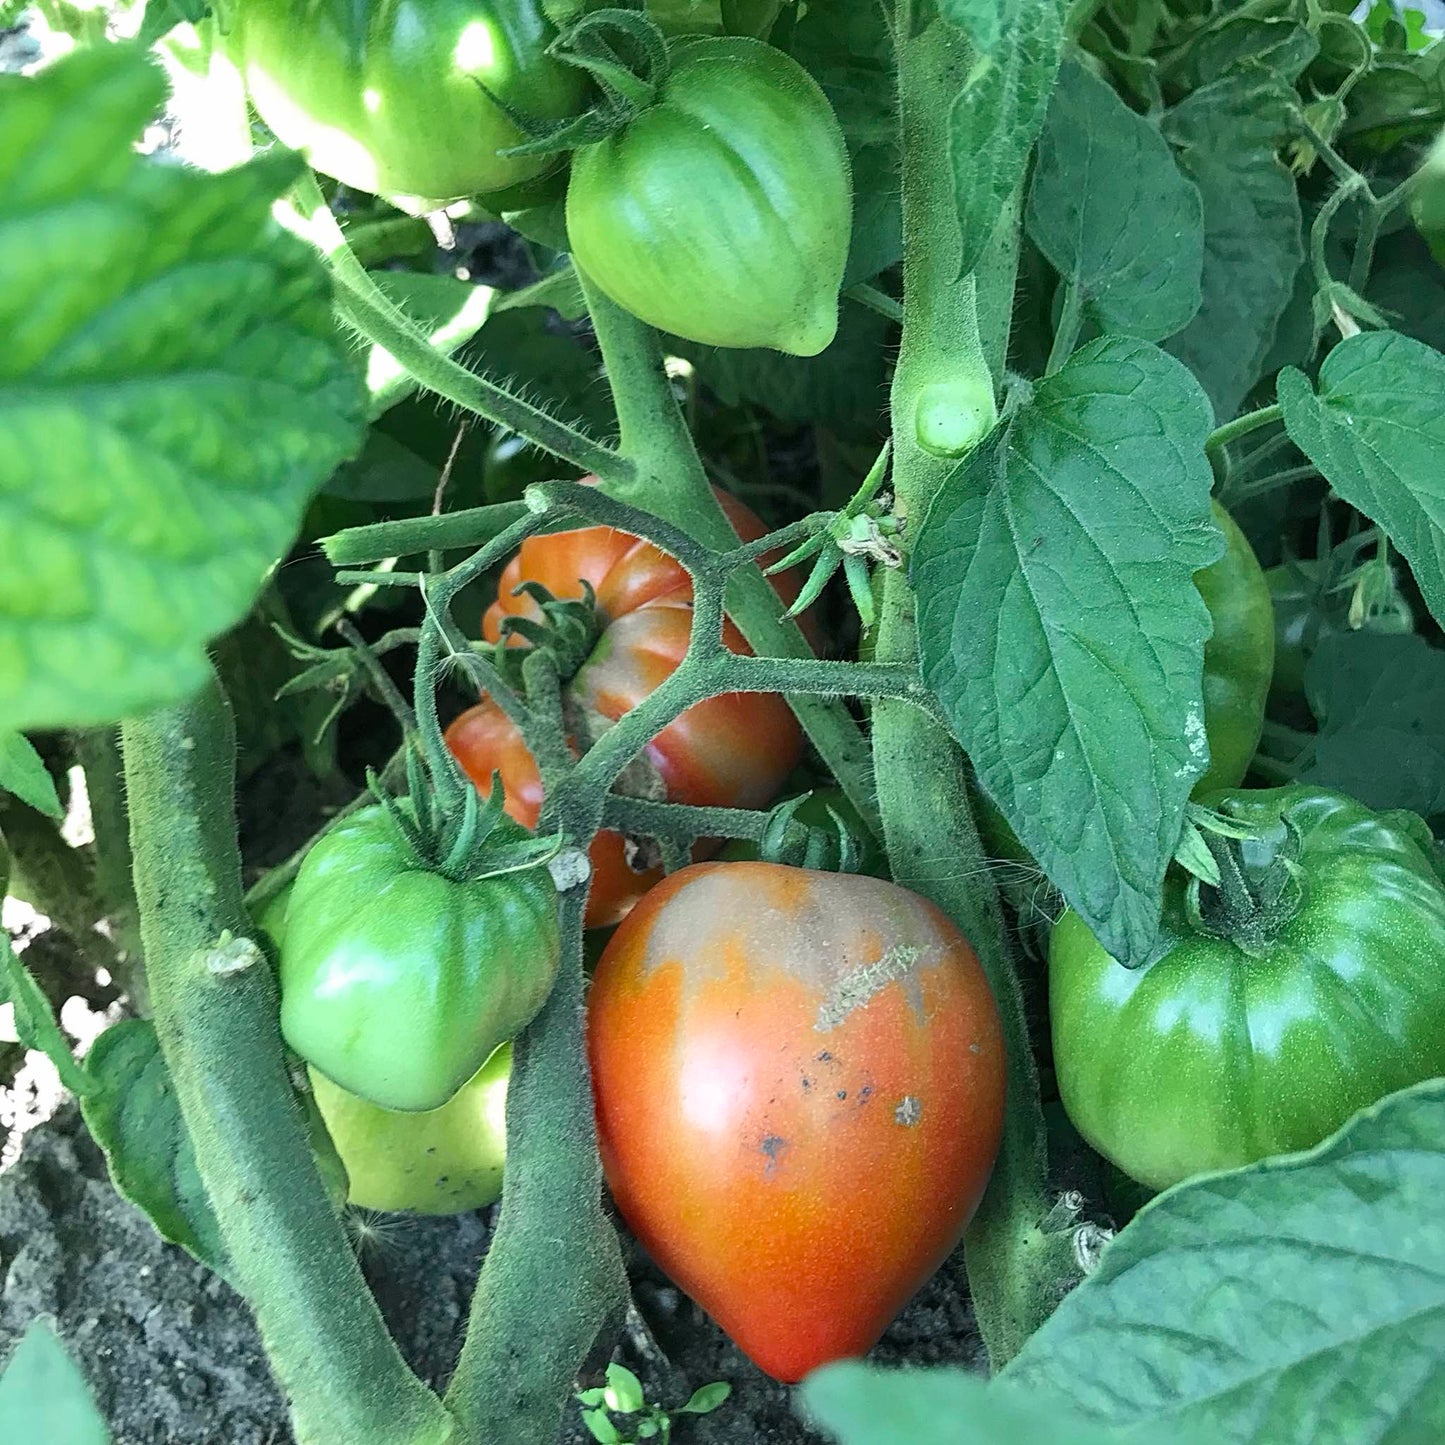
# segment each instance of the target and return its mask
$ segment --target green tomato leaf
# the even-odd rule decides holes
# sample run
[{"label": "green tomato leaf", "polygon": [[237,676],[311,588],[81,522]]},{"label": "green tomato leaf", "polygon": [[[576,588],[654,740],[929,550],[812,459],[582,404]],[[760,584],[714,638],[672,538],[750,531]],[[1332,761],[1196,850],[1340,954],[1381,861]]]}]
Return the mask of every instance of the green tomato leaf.
[{"label": "green tomato leaf", "polygon": [[6,139],[0,150],[0,303],[0,450],[8,459],[0,501],[0,525],[12,563],[0,572],[0,729],[103,723],[186,694],[205,677],[205,643],[246,613],[265,571],[290,544],[312,492],[360,440],[364,401],[353,357],[333,318],[320,258],[273,223],[269,207],[296,173],[296,159],[276,154],[229,173],[210,175],[139,157],[131,144],[163,98],[163,76],[130,47],[110,45],[82,49],[33,78],[0,76]]},{"label": "green tomato leaf", "polygon": [[15,1442],[42,1442],[46,1445],[110,1445],[112,1437],[94,1401],[85,1378],[46,1319],[38,1319],[29,1326],[0,1375],[0,1439]]},{"label": "green tomato leaf", "polygon": [[698,1388],[677,1413],[698,1415],[711,1413],[720,1407],[732,1394],[732,1385],[726,1382],[716,1381]]},{"label": "green tomato leaf", "polygon": [[1388,635],[1361,631],[1323,638],[1305,668],[1306,694],[1320,726],[1308,763],[1297,779],[1344,792],[1375,810],[1405,809],[1427,818],[1445,812],[1445,653],[1417,635]]},{"label": "green tomato leaf", "polygon": [[1202,658],[1211,623],[1192,576],[1220,555],[1223,542],[1210,514],[1210,470],[1202,450],[1211,425],[1207,400],[1182,365],[1148,343],[1106,337],[1081,349],[1064,368],[1038,385],[1032,400],[949,477],[921,527],[913,556],[921,663],[986,791],[1062,894],[1115,956],[1133,965],[1146,961],[1156,943],[1163,873],[1180,837],[1188,794],[1209,761],[1202,712]]},{"label": "green tomato leaf", "polygon": [[1344,500],[1380,525],[1409,562],[1426,602],[1437,620],[1445,617],[1445,356],[1416,340],[1392,331],[1361,333],[1336,345],[1321,366],[1316,390],[1299,370],[1287,369],[1278,379],[1278,395],[1290,439],[1306,454]]},{"label": "green tomato leaf", "polygon": [[[16,954],[8,932],[0,928],[0,1002],[13,1004],[15,1033],[25,1047],[42,1051],[55,1066],[65,1087],[82,1098],[93,1086],[87,1074],[76,1061],[69,1042],[57,1022],[49,1000]],[[7,871],[0,865],[0,875]]]},{"label": "green tomato leaf", "polygon": [[584,1409],[581,1413],[584,1424],[595,1440],[602,1445],[619,1445],[623,1438],[604,1409]]},{"label": "green tomato leaf", "polygon": [[65,816],[61,805],[52,779],[42,760],[28,739],[18,732],[0,733],[0,791],[7,792],[46,815],[58,820]]},{"label": "green tomato leaf", "polygon": [[[418,326],[438,353],[450,356],[478,333],[496,304],[497,294],[491,287],[475,285],[452,276],[399,271],[377,271],[370,274],[380,290]],[[418,383],[384,347],[368,341],[361,350],[366,360],[366,379],[369,396],[368,419],[372,421],[418,389]]]},{"label": "green tomato leaf", "polygon": [[1435,1081],[1392,1096],[1360,1114],[1316,1150],[1185,1183],[1156,1198],[1107,1248],[1098,1267],[1062,1304],[998,1378],[1009,1385],[1068,1399],[1089,1422],[1128,1429],[1128,1439],[1171,1438],[1173,1429],[1198,1428],[1206,1439],[1240,1445],[1319,1445],[1320,1441],[1429,1442],[1445,1438],[1445,1234],[1439,1202],[1445,1190],[1445,1081]]},{"label": "green tomato leaf", "polygon": [[499,293],[493,301],[491,309],[494,314],[513,309],[539,307],[555,309],[565,320],[577,320],[586,315],[586,305],[577,271],[569,262],[565,263],[536,282],[512,292]]},{"label": "green tomato leaf", "polygon": [[1280,317],[1288,306],[1304,253],[1301,214],[1295,180],[1276,155],[1293,125],[1297,99],[1292,88],[1267,68],[1249,66],[1193,93],[1163,118],[1163,135],[1177,150],[1181,169],[1197,184],[1203,203],[1204,241],[1200,310],[1191,323],[1170,341],[1168,349],[1187,364],[1201,381],[1220,421],[1232,418],[1262,373]]},{"label": "green tomato leaf", "polygon": [[1040,141],[1026,217],[1027,232],[1062,277],[1081,291],[1087,312],[1104,332],[1158,341],[1180,331],[1199,310],[1204,224],[1198,188],[1181,173],[1169,148],[1154,127],[1120,101],[1112,86],[1072,60],[1063,67]]},{"label": "green tomato leaf", "polygon": [[992,54],[999,46],[1004,34],[1010,11],[1018,8],[1007,0],[938,0],[939,14],[950,24],[964,31],[976,49],[985,55]]},{"label": "green tomato leaf", "polygon": [[[852,1360],[826,1366],[810,1374],[798,1391],[800,1415],[840,1445],[1002,1445],[1113,1445],[1123,1439],[1116,1431],[1087,1424],[1058,1394],[1041,1391],[1026,1395],[958,1368],[887,1369]],[[1168,1436],[1170,1445],[1200,1445],[1201,1438],[1191,1433]],[[1130,1436],[1133,1445],[1164,1445],[1165,1435]]]},{"label": "green tomato leaf", "polygon": [[607,1385],[604,1397],[609,1409],[621,1413],[635,1413],[642,1410],[646,1403],[644,1390],[638,1377],[623,1365],[613,1362],[608,1365],[606,1372]]},{"label": "green tomato leaf", "polygon": [[1319,52],[1319,43],[1308,30],[1292,19],[1261,19],[1243,14],[1216,26],[1205,27],[1174,63],[1178,78],[1191,90],[1202,88],[1245,66],[1274,72],[1285,83],[1292,86]]},{"label": "green tomato leaf", "polygon": [[153,1025],[148,1020],[128,1019],[112,1025],[96,1041],[85,1063],[92,1087],[81,1099],[82,1114],[92,1135],[106,1156],[112,1180],[119,1193],[148,1216],[162,1237],[179,1245],[230,1283],[229,1263],[216,1220],[200,1177],[193,1150]]},{"label": "green tomato leaf", "polygon": [[1063,8],[1056,0],[1005,0],[991,7],[971,0],[955,0],[970,11],[997,10],[1000,35],[992,53],[979,61],[955,99],[950,119],[951,153],[958,201],[961,250],[959,273],[964,275],[975,267],[1024,171],[1030,151],[1043,125],[1060,62],[1064,35]]}]

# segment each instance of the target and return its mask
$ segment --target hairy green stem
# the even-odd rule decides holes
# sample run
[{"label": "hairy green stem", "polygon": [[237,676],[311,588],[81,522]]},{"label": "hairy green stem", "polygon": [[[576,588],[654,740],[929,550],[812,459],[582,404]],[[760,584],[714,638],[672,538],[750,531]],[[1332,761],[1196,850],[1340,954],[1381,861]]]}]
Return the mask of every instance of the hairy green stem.
[{"label": "hairy green stem", "polygon": [[901,302],[872,284],[858,283],[844,291],[844,296],[895,322],[901,322],[903,318],[903,308]]},{"label": "hairy green stem", "polygon": [[326,559],[335,567],[355,567],[393,557],[411,556],[427,552],[481,548],[527,513],[522,502],[505,502],[449,513],[396,520],[349,528],[321,540]]},{"label": "hairy green stem", "polygon": [[1207,439],[1205,447],[1206,453],[1212,460],[1222,457],[1227,446],[1253,432],[1283,419],[1283,408],[1276,403],[1246,414],[1216,428]]},{"label": "hairy green stem", "polygon": [[299,1445],[448,1445],[453,1424],[438,1400],[409,1371],[388,1334],[325,1192],[288,1076],[279,1030],[275,980],[262,952],[245,936],[249,927],[241,890],[234,798],[234,731],[227,702],[213,678],[191,702],[127,721],[122,732],[137,894],[156,1028],[198,1165],[232,1264],[255,1315],[272,1366],[290,1401]]},{"label": "hairy green stem", "polygon": [[[965,759],[949,734],[935,719],[895,701],[881,700],[873,709],[874,751],[890,866],[896,880],[940,905],[969,937],[990,980],[1002,1021],[1008,1068],[1008,1102],[1001,1149],[987,1192],[964,1240],[964,1261],[977,1318],[994,1369],[1004,1365],[1050,1312],[1070,1271],[1068,1235],[1044,1230],[1052,1206],[1046,1180],[1045,1132],[1022,997],[999,902],[972,816]],[[909,519],[921,518],[956,461],[932,457],[917,446],[914,416],[921,388],[946,377],[997,384],[1004,347],[1017,241],[996,233],[979,272],[957,278],[957,199],[950,157],[949,115],[975,59],[961,32],[936,18],[899,44],[900,114],[903,140],[904,328],[892,392],[896,506]],[[905,568],[886,574],[876,656],[881,664],[917,665],[915,602]],[[979,327],[980,314],[989,317],[988,350]],[[917,527],[902,537],[906,551]]]},{"label": "hairy green stem", "polygon": [[[605,489],[626,500],[634,500],[717,551],[736,547],[736,537],[712,491],[664,371],[656,335],[646,325],[614,305],[583,277],[584,290],[616,402],[623,452],[636,466],[637,479],[615,487],[604,477]],[[788,698],[802,728],[867,825],[877,831],[879,819],[867,742],[844,704],[827,698]],[[752,648],[760,655],[806,657],[812,653],[796,623],[783,618],[784,606],[757,567],[745,567],[732,579],[727,610]]]},{"label": "hairy green stem", "polygon": [[298,216],[328,260],[337,288],[336,307],[344,322],[392,355],[420,385],[460,407],[521,436],[578,467],[625,486],[632,470],[619,454],[502,387],[474,374],[431,346],[419,329],[379,288],[352,251],[341,228],[324,201],[314,175],[308,172],[292,189]]},{"label": "hairy green stem", "polygon": [[[507,1101],[507,1158],[499,1220],[473,1298],[466,1337],[446,1399],[469,1445],[554,1445],[577,1373],[598,1335],[612,1322],[620,1325],[629,1296],[617,1237],[601,1206],[601,1176],[583,1026],[582,916],[586,890],[574,887],[561,900],[563,955],[558,981],[537,1019],[515,1040]],[[544,811],[544,828],[559,821]]]}]

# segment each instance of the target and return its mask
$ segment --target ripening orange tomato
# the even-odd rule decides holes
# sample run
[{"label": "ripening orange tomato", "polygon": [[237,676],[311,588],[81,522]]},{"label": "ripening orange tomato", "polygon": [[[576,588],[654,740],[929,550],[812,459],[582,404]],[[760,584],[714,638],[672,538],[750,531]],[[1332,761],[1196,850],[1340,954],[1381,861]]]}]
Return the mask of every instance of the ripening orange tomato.
[{"label": "ripening orange tomato", "polygon": [[998,1149],[1004,1111],[1005,1061],[999,1018],[987,980],[969,943],[933,904],[889,882],[759,862],[693,864],[666,878],[624,920],[601,958],[589,996],[588,1033],[600,1145],[608,1183],[623,1217],[660,1266],[713,1317],[761,1368],[787,1383],[834,1359],[864,1354],[957,1243],[984,1190]]},{"label": "ripening orange tomato", "polygon": [[[686,650],[692,618],[692,582],[680,563],[651,544],[608,527],[590,527],[528,538],[501,574],[497,599],[483,616],[483,639],[496,644],[507,616],[541,617],[536,601],[515,589],[523,582],[539,582],[557,599],[582,598],[585,582],[594,589],[602,629],[595,647],[565,689],[569,717],[589,741],[652,693],[677,668]],[[774,693],[720,695],[691,707],[654,738],[631,768],[624,790],[692,805],[760,808],[770,803],[800,758],[803,736],[788,704]],[[528,828],[536,826],[542,805],[542,780],[519,731],[494,702],[486,698],[453,722],[446,735],[447,744],[479,790],[489,791],[492,771],[500,772],[508,814]],[[585,921],[590,928],[614,924],[663,876],[660,864],[616,833],[601,832],[588,852],[594,868]],[[718,498],[739,536],[749,541],[765,534],[764,524],[745,505],[719,490]],[[801,580],[791,572],[771,579],[785,602],[797,597]],[[736,654],[751,651],[731,619],[724,622],[723,641]]]}]

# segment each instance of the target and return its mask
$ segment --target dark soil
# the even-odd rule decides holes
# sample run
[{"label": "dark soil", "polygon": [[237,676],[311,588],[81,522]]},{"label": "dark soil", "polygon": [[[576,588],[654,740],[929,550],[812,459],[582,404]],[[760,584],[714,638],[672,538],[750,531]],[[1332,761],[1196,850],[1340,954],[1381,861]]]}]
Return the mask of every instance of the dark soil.
[{"label": "dark soil", "polygon": [[[268,1371],[254,1325],[240,1297],[182,1251],[161,1241],[145,1218],[117,1196],[74,1107],[67,1104],[53,1120],[28,1134],[18,1163],[0,1177],[0,1361],[36,1316],[50,1316],[89,1380],[118,1445],[283,1445],[291,1439],[284,1405]],[[797,1423],[787,1389],[767,1379],[684,1297],[638,1256],[633,1269],[638,1315],[614,1353],[643,1379],[650,1400],[679,1405],[695,1387],[718,1379],[732,1383],[733,1396],[716,1414],[681,1422],[674,1438],[709,1445],[800,1445],[817,1438]],[[444,1386],[459,1347],[470,1292],[488,1236],[486,1212],[441,1220],[388,1216],[366,1234],[362,1260],[379,1301],[408,1361],[431,1385]],[[951,1270],[945,1269],[916,1298],[876,1350],[877,1359],[914,1364],[978,1362],[979,1344],[965,1297]],[[590,1439],[572,1406],[560,1438],[570,1444]]]}]

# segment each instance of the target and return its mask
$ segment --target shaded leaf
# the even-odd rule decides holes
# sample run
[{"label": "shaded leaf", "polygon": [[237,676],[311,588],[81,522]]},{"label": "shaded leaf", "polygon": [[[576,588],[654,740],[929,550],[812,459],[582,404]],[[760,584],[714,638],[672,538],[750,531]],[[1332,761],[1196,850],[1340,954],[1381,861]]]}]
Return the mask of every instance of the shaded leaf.
[{"label": "shaded leaf", "polygon": [[57,1022],[49,1000],[16,954],[7,931],[0,929],[0,1002],[13,1004],[15,1032],[21,1044],[44,1053],[56,1067],[63,1085],[73,1093],[83,1096],[91,1087],[87,1074],[75,1060],[70,1043]]},{"label": "shaded leaf", "polygon": [[1289,303],[1304,254],[1301,211],[1294,178],[1276,154],[1290,131],[1295,104],[1294,90],[1266,68],[1231,73],[1191,95],[1163,117],[1163,135],[1177,149],[1182,170],[1197,184],[1203,202],[1204,242],[1200,310],[1190,325],[1170,341],[1168,349],[1190,367],[1205,387],[1219,421],[1231,419],[1262,374],[1279,319]]},{"label": "shaded leaf", "polygon": [[1445,356],[1416,340],[1392,331],[1362,333],[1343,341],[1331,351],[1320,368],[1317,391],[1302,372],[1288,368],[1278,378],[1278,395],[1289,435],[1343,499],[1381,526],[1410,564],[1426,602],[1437,620],[1445,618]]},{"label": "shaded leaf", "polygon": [[1057,0],[1005,0],[998,6],[1002,34],[994,53],[980,61],[955,100],[950,119],[951,153],[958,201],[961,244],[959,275],[972,271],[990,238],[999,216],[1020,181],[1030,151],[1043,125],[1060,62],[1063,39],[1063,9]]},{"label": "shaded leaf", "polygon": [[110,1026],[96,1041],[86,1061],[93,1088],[80,1102],[87,1127],[105,1154],[116,1190],[149,1217],[162,1237],[182,1247],[228,1281],[229,1264],[212,1208],[204,1191],[193,1150],[153,1025],[147,1020],[129,1019]]},{"label": "shaded leaf", "polygon": [[1063,278],[1080,288],[1089,314],[1105,332],[1158,341],[1182,329],[1199,309],[1203,240],[1202,208],[1197,187],[1181,173],[1169,148],[1153,126],[1121,102],[1113,88],[1076,61],[1064,65],[1040,141],[1026,216],[1027,232]]},{"label": "shaded leaf", "polygon": [[1403,808],[1428,818],[1445,812],[1445,654],[1418,636],[1359,631],[1323,637],[1305,669],[1306,693],[1320,726],[1308,763],[1298,779],[1341,791],[1376,810]]}]

